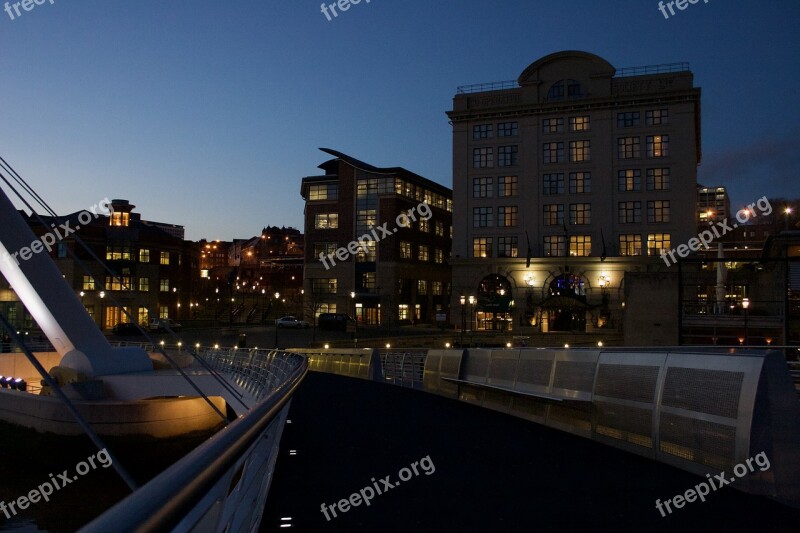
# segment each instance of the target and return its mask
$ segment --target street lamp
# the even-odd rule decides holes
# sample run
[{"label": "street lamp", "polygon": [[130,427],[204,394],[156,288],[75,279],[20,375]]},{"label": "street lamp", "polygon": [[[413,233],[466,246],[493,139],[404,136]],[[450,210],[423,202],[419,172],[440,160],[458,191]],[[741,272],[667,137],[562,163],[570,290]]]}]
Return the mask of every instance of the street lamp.
[{"label": "street lamp", "polygon": [[353,291],[351,291],[350,294],[351,299],[353,303],[354,321],[355,321],[354,332],[354,347],[357,347],[357,336],[358,318],[356,315],[356,310],[355,301],[356,293]]},{"label": "street lamp", "polygon": [[744,324],[745,334],[744,341],[745,345],[748,345],[748,309],[750,305],[750,301],[749,298],[743,298],[742,302],[742,306],[744,310]]},{"label": "street lamp", "polygon": [[464,332],[466,325],[466,320],[465,309],[466,297],[463,295],[460,296],[461,314],[461,332],[460,347],[464,348],[463,347],[463,338]]},{"label": "street lamp", "polygon": [[785,230],[788,231],[789,227],[789,217],[792,212],[792,208],[788,206],[787,206],[784,211],[786,216],[785,221]]},{"label": "street lamp", "polygon": [[275,329],[275,334],[274,345],[277,350],[278,347],[278,326],[277,305],[277,301],[280,297],[280,293],[275,291],[274,295],[276,300],[276,308]]},{"label": "street lamp", "polygon": [[[472,340],[473,325],[473,319],[472,314],[474,311],[475,296],[469,295],[468,300],[470,307],[468,310],[469,315],[470,319],[470,326],[469,324],[471,334],[471,338]],[[472,344],[471,340],[470,346]]]}]

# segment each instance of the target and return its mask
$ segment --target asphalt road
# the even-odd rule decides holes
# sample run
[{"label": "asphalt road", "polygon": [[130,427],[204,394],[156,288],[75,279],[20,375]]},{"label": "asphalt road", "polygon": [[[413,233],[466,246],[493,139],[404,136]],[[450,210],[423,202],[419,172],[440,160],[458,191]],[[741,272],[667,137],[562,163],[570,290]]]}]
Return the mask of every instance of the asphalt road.
[{"label": "asphalt road", "polygon": [[[626,531],[799,531],[800,512],[767,499],[753,496],[725,487],[662,518],[654,501],[669,499],[693,487],[704,478],[584,439],[516,418],[418,391],[326,374],[310,373],[294,398],[262,524],[262,531],[433,532]],[[345,513],[337,503],[355,493],[360,496],[353,499]],[[365,505],[366,487],[382,489]],[[392,489],[380,481],[388,475]],[[325,502],[329,521],[320,508]],[[336,503],[336,518],[329,509]]]}]

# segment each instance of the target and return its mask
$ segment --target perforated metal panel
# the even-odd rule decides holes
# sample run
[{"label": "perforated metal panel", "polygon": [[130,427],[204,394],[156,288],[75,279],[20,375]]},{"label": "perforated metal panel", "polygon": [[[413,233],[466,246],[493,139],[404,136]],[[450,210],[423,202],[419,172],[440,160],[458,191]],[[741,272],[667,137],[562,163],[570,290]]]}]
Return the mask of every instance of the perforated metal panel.
[{"label": "perforated metal panel", "polygon": [[523,357],[519,363],[518,382],[546,387],[550,385],[550,380],[553,364],[553,359],[546,360],[534,359],[527,359]]},{"label": "perforated metal panel", "polygon": [[653,414],[652,410],[601,401],[595,401],[596,417],[595,433],[648,448],[653,447],[652,428],[652,420]]},{"label": "perforated metal panel", "polygon": [[736,448],[736,428],[732,426],[668,413],[661,413],[659,429],[660,444],[659,448],[662,452],[694,462],[714,467],[723,470],[728,470],[734,466],[736,462],[735,454]]},{"label": "perforated metal panel", "polygon": [[465,379],[470,378],[471,381],[477,381],[484,382],[488,372],[491,356],[491,352],[487,350],[469,350],[466,355],[462,364],[462,377]]},{"label": "perforated metal panel", "polygon": [[662,398],[662,405],[731,418],[737,418],[744,373],[720,370],[711,370],[691,368],[669,367],[667,373]]},{"label": "perforated metal panel", "polygon": [[601,363],[598,368],[598,372],[595,395],[648,403],[654,402],[655,393],[659,370],[658,366],[607,364]]},{"label": "perforated metal panel", "polygon": [[596,364],[592,362],[557,361],[553,386],[555,388],[571,389],[580,391],[591,392],[593,386]]},{"label": "perforated metal panel", "polygon": [[518,351],[493,351],[488,377],[490,383],[500,382],[510,385],[515,381],[517,374],[518,361],[519,355]]},{"label": "perforated metal panel", "polygon": [[587,436],[591,431],[592,406],[590,405],[583,407],[555,404],[549,407],[547,422],[548,425],[556,425],[562,429],[571,432],[579,433]]}]

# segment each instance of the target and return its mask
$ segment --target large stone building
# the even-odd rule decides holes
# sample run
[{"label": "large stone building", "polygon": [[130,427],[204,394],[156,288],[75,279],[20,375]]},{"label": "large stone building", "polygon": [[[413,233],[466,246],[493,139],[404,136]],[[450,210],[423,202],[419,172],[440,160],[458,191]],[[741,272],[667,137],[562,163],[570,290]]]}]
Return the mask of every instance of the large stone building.
[{"label": "large stone building", "polygon": [[[321,149],[334,157],[319,166],[326,174],[302,178],[301,194],[305,201],[305,289],[306,317],[309,321],[324,312],[337,312],[356,317],[359,325],[389,325],[444,322],[449,319],[450,268],[446,261],[450,255],[452,232],[452,202],[450,189],[400,167],[378,168],[333,150]],[[372,242],[366,239],[359,243],[361,236],[372,235]],[[403,228],[397,221],[411,223]]]},{"label": "large stone building", "polygon": [[454,238],[453,243],[453,292],[451,304],[465,313],[471,329],[587,332],[621,330],[626,272],[652,272],[667,267],[659,256],[696,235],[697,166],[700,160],[700,92],[686,63],[617,69],[601,57],[583,52],[569,51],[551,54],[530,64],[515,81],[459,87],[448,115],[453,127]]}]

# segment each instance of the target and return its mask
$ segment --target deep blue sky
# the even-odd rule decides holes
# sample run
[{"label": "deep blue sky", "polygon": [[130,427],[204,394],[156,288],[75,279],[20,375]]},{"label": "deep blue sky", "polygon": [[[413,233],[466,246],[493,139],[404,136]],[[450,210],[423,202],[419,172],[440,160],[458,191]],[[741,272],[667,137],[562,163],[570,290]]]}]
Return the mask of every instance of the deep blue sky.
[{"label": "deep blue sky", "polygon": [[580,1],[432,0],[364,0],[329,23],[320,11],[321,0],[170,0],[57,0],[37,7],[13,21],[0,10],[0,153],[61,213],[80,210],[106,197],[130,199],[146,219],[186,225],[188,238],[234,239],[257,234],[264,225],[302,225],[301,177],[315,174],[326,157],[317,147],[332,147],[376,165],[404,167],[451,187],[452,183],[451,131],[445,113],[459,84],[515,79],[532,61],[557,50],[574,49],[597,53],[617,67],[688,61],[702,90],[703,155],[699,181],[729,186],[735,207],[764,195],[800,197],[800,150],[792,147],[800,132],[798,107],[800,2],[796,0],[742,1],[702,0],[666,21],[653,0]]}]

